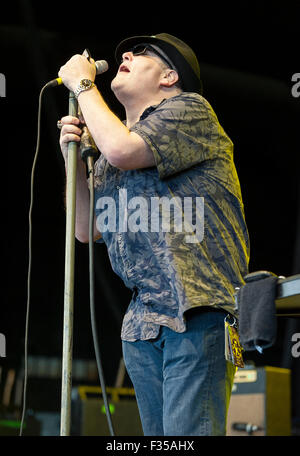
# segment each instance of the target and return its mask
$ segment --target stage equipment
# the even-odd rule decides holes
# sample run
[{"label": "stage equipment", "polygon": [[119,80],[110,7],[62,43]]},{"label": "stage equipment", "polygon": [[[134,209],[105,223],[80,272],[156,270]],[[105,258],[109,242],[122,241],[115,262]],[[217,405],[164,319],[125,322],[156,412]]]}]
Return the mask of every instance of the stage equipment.
[{"label": "stage equipment", "polygon": [[[287,277],[281,276],[277,276],[276,292],[275,299],[276,312],[276,316],[295,317],[300,316],[300,273],[292,276]],[[263,270],[259,270],[248,274],[244,277],[245,283],[257,282],[271,276],[276,276],[275,274],[269,271]],[[235,309],[238,313],[239,307],[239,303],[236,299],[236,305]],[[236,290],[240,290],[237,287]],[[236,298],[237,300],[237,293]]]},{"label": "stage equipment", "polygon": [[290,370],[286,369],[266,366],[261,368],[249,367],[238,370],[235,376],[231,399],[229,406],[227,421],[227,436],[245,436],[249,435],[258,436],[287,436],[291,435],[291,401]]},{"label": "stage equipment", "polygon": [[[72,413],[71,436],[110,436],[107,421],[102,392],[101,388],[92,386],[80,386],[72,389]],[[109,396],[109,405],[110,411],[114,418],[114,422],[118,430],[119,435],[124,436],[143,436],[143,432],[136,401],[134,389],[121,387],[120,388],[108,387],[106,392]]]}]

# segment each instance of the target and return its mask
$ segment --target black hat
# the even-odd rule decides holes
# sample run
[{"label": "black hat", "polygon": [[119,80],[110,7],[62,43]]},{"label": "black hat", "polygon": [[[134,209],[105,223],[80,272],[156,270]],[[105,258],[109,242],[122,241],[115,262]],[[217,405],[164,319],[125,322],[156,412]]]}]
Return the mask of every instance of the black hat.
[{"label": "black hat", "polygon": [[115,52],[115,56],[118,64],[121,60],[123,53],[132,49],[135,45],[143,43],[158,46],[169,58],[177,69],[182,87],[183,90],[189,92],[194,92],[202,94],[202,82],[200,78],[200,67],[196,56],[192,49],[185,43],[181,40],[169,34],[163,33],[153,36],[136,36],[125,39],[118,45]]}]

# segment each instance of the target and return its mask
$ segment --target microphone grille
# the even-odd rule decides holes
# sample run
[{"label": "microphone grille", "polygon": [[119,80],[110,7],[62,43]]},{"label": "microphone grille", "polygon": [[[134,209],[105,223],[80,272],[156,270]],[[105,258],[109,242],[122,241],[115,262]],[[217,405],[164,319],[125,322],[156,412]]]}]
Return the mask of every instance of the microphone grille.
[{"label": "microphone grille", "polygon": [[101,74],[107,71],[109,67],[107,61],[103,60],[99,60],[95,62],[96,70],[96,75]]}]

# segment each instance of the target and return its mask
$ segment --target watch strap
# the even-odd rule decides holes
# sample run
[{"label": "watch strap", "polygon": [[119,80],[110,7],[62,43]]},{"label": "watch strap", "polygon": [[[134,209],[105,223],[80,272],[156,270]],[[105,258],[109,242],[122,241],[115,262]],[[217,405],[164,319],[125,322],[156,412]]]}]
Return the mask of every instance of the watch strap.
[{"label": "watch strap", "polygon": [[77,99],[79,95],[79,94],[84,91],[86,91],[90,89],[95,86],[94,82],[90,80],[86,79],[82,79],[79,84],[75,90],[74,89],[74,94]]}]

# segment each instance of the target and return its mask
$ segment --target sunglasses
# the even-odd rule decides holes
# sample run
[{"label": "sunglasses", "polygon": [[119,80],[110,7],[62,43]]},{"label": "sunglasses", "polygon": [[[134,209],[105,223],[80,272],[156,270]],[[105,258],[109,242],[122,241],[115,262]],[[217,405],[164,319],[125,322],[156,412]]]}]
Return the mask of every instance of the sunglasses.
[{"label": "sunglasses", "polygon": [[172,66],[171,62],[166,59],[162,54],[150,45],[141,44],[137,44],[139,45],[136,45],[128,51],[131,52],[135,56],[143,55],[147,55],[147,51],[149,51],[153,53],[162,59],[167,65],[167,66],[172,68]]}]

